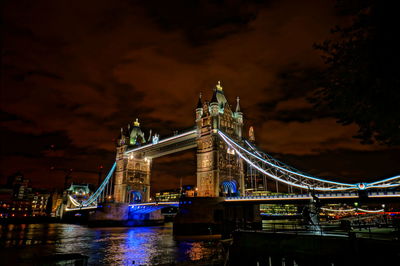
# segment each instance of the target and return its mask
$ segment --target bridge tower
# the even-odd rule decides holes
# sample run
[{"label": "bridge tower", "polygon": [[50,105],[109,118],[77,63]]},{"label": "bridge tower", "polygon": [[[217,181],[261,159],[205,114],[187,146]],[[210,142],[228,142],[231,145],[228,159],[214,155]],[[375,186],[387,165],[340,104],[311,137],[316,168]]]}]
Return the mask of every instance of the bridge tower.
[{"label": "bridge tower", "polygon": [[121,135],[117,142],[116,162],[117,162],[115,174],[114,189],[114,198],[115,202],[122,203],[147,202],[150,197],[150,179],[151,159],[145,157],[139,153],[135,153],[125,154],[128,148],[139,146],[146,143],[143,133],[140,128],[140,124],[136,118],[132,128],[129,123],[127,130],[121,128]]},{"label": "bridge tower", "polygon": [[239,143],[242,141],[243,115],[240,108],[238,97],[234,113],[225,97],[223,89],[219,81],[214,90],[211,101],[202,103],[201,94],[196,109],[196,123],[198,132],[197,145],[197,180],[198,196],[205,197],[214,197],[238,194],[244,194],[244,173],[243,160],[239,158],[235,155],[233,150],[229,149],[225,143],[217,137],[217,130],[221,130]]}]

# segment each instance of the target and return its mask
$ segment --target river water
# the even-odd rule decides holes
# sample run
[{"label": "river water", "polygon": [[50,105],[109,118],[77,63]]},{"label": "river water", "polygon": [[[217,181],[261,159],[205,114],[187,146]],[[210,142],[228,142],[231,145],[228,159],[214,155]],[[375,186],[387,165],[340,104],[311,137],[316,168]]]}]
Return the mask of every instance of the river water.
[{"label": "river water", "polygon": [[172,232],[172,223],[168,223],[162,226],[152,227],[126,227],[104,228],[89,228],[85,226],[68,224],[40,224],[0,225],[0,265],[15,265],[48,255],[58,253],[78,253],[89,257],[88,265],[158,265],[179,264],[186,265],[194,263],[210,261],[220,253],[218,241],[175,241]]}]

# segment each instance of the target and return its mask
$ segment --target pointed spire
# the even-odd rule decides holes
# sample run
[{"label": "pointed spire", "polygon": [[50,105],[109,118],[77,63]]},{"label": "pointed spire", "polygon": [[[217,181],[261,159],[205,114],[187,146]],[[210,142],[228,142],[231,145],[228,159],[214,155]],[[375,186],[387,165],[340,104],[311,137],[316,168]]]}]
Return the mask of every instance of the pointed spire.
[{"label": "pointed spire", "polygon": [[218,81],[217,86],[216,84],[216,89],[219,91],[223,91],[223,87],[221,85],[221,81]]},{"label": "pointed spire", "polygon": [[195,109],[199,109],[203,108],[202,99],[201,101],[202,95],[201,93],[200,93],[197,105],[197,108]]},{"label": "pointed spire", "polygon": [[211,100],[210,103],[218,103],[217,96],[216,95],[217,91],[218,90],[214,89],[213,95]]},{"label": "pointed spire", "polygon": [[241,98],[237,97],[237,103],[236,108],[236,112],[241,112],[240,107],[240,103],[239,105],[240,99]]},{"label": "pointed spire", "polygon": [[139,120],[138,122],[138,118],[137,117],[135,123],[134,121],[134,126],[139,127],[140,125]]}]

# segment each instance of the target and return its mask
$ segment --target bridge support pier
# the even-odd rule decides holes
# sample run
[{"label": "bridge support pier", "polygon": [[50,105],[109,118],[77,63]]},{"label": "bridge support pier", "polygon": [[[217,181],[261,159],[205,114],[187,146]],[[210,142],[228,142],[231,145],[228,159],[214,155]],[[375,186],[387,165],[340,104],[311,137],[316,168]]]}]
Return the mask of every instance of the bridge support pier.
[{"label": "bridge support pier", "polygon": [[148,202],[150,198],[150,187],[151,165],[151,159],[138,154],[125,154],[126,149],[126,145],[117,148],[117,153],[116,160],[117,164],[115,173],[114,194],[114,201],[120,203],[131,203]]},{"label": "bridge support pier", "polygon": [[130,226],[153,225],[158,225],[164,223],[164,217],[161,213],[160,209],[156,210],[146,213],[137,213],[133,212],[129,204],[125,203],[104,203],[101,208],[98,209],[94,212],[89,215],[89,226]]},{"label": "bridge support pier", "polygon": [[183,235],[209,235],[225,238],[229,237],[232,231],[239,228],[256,229],[261,229],[262,222],[258,205],[238,204],[227,204],[222,197],[211,198],[209,197],[198,197],[194,198],[187,198],[181,199],[179,211],[174,220],[174,235],[182,236]]}]

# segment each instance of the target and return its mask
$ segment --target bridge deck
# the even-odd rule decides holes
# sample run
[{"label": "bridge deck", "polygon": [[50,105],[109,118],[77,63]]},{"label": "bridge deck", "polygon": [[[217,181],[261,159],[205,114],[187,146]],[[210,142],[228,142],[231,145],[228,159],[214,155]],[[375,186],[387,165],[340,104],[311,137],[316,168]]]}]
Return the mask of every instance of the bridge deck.
[{"label": "bridge deck", "polygon": [[125,154],[140,153],[144,156],[150,158],[155,158],[182,151],[198,147],[196,141],[197,135],[197,130],[191,130],[175,136],[161,140],[157,143],[153,143],[149,144],[133,149],[126,151]]},{"label": "bridge deck", "polygon": [[[225,202],[242,202],[257,203],[255,202],[264,203],[270,203],[292,201],[290,202],[309,201],[314,197],[310,194],[289,194],[287,195],[256,196],[229,197],[225,199]],[[338,192],[336,193],[321,193],[315,194],[315,197],[322,201],[339,200],[347,200],[351,199],[356,200],[360,198],[359,192]],[[392,199],[400,200],[400,191],[389,191],[385,192],[367,191],[365,201],[382,200],[387,199],[394,200]]]}]

